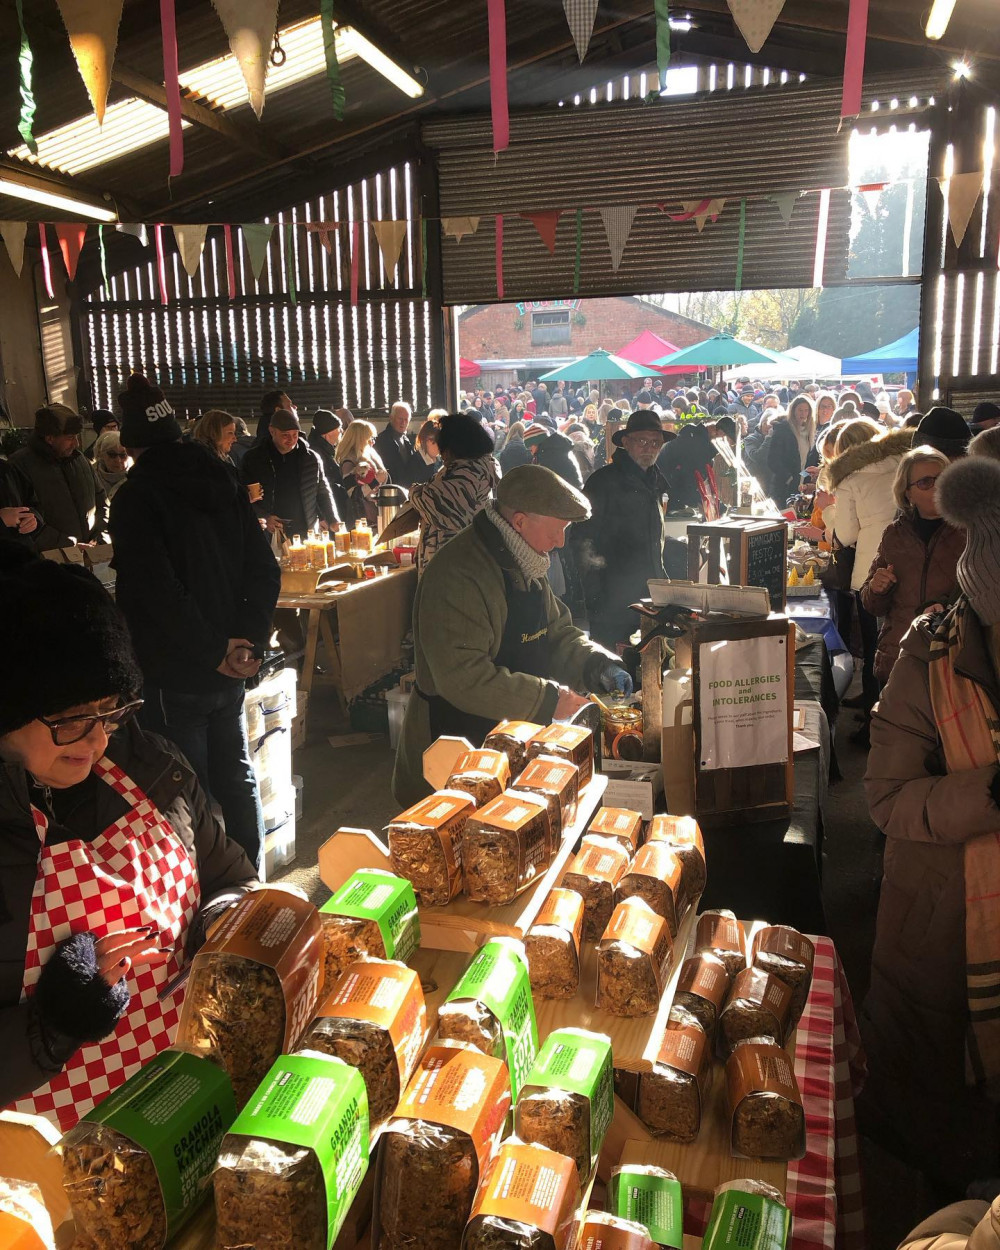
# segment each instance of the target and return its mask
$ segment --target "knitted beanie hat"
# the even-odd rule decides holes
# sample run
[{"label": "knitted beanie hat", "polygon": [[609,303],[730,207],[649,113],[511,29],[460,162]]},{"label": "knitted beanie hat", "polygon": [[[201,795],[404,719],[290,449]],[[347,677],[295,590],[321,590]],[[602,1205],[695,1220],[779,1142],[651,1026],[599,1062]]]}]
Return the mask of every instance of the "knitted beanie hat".
[{"label": "knitted beanie hat", "polygon": [[133,373],[129,378],[125,391],[117,399],[123,415],[121,431],[121,442],[127,448],[147,448],[156,443],[173,442],[182,438],[182,431],[172,407],[166,399],[162,390],[152,385],[142,374]]},{"label": "knitted beanie hat", "polygon": [[972,432],[968,424],[958,412],[945,406],[933,406],[924,416],[919,423],[913,446],[929,445],[950,457],[960,456],[964,453],[971,438]]},{"label": "knitted beanie hat", "polygon": [[318,409],[313,416],[312,430],[320,436],[342,428],[343,422],[334,412],[324,409]]},{"label": "knitted beanie hat", "polygon": [[523,439],[526,446],[530,448],[539,446],[543,443],[550,437],[552,432],[550,428],[538,422],[534,422],[526,429]]},{"label": "knitted beanie hat", "polygon": [[977,456],[965,458],[951,465],[939,475],[937,490],[937,500],[940,513],[949,524],[965,529],[967,538],[965,550],[957,562],[957,581],[984,625],[1000,624],[1000,463],[987,457]]},{"label": "knitted beanie hat", "polygon": [[0,618],[0,647],[12,660],[5,672],[0,710],[0,735],[14,731],[40,716],[54,716],[79,705],[118,695],[123,702],[133,698],[143,683],[123,616],[93,574],[77,565],[62,565],[35,556],[19,544],[0,541],[0,600],[5,606]]}]

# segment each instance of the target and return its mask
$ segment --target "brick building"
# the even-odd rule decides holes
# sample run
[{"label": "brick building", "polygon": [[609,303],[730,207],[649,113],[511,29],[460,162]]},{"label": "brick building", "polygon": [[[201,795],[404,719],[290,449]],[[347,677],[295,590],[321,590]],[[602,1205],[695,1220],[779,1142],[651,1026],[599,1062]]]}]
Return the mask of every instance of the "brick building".
[{"label": "brick building", "polygon": [[715,330],[700,322],[663,309],[632,296],[582,300],[527,301],[519,304],[478,305],[467,309],[459,316],[459,347],[461,356],[480,364],[483,369],[481,385],[487,388],[523,380],[601,348],[614,353],[648,329],[681,349],[714,335]]}]

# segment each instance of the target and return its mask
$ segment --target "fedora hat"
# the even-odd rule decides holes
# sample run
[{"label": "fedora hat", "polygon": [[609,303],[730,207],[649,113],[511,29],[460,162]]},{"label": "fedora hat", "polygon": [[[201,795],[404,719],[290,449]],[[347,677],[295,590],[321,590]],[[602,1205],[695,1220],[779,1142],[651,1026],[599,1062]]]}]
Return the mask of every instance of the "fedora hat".
[{"label": "fedora hat", "polygon": [[631,413],[625,426],[615,431],[611,438],[615,446],[621,447],[625,436],[634,433],[655,433],[659,435],[662,441],[666,441],[666,436],[660,425],[660,420],[656,413],[651,410],[641,410]]}]

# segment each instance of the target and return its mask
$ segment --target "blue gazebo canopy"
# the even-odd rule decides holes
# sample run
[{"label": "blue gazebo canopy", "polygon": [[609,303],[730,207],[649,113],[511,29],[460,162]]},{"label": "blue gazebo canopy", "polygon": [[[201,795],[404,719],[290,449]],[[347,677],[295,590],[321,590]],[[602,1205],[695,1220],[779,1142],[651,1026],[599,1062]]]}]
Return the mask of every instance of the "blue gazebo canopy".
[{"label": "blue gazebo canopy", "polygon": [[898,372],[915,373],[918,366],[919,338],[919,329],[915,327],[912,331],[895,341],[855,357],[842,359],[842,369],[844,374],[889,373]]}]

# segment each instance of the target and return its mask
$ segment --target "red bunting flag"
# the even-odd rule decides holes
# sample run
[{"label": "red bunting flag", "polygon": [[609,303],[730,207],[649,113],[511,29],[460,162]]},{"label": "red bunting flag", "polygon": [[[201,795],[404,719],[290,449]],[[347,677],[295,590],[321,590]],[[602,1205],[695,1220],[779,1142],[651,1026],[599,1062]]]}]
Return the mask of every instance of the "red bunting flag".
[{"label": "red bunting flag", "polygon": [[231,224],[225,224],[223,228],[228,280],[228,295],[231,300],[236,299],[236,283],[234,247]]},{"label": "red bunting flag", "polygon": [[556,233],[559,218],[563,210],[552,210],[543,212],[521,213],[521,217],[531,221],[535,227],[541,239],[550,253],[555,255]]},{"label": "red bunting flag", "polygon": [[74,279],[80,255],[85,239],[87,225],[78,223],[56,223],[54,226],[67,273],[71,281]]},{"label": "red bunting flag", "polygon": [[487,0],[488,12],[491,104],[494,152],[499,152],[509,147],[509,116],[507,74],[506,20],[505,0]]},{"label": "red bunting flag", "polygon": [[352,224],[351,235],[351,305],[355,308],[358,304],[361,237],[361,222],[355,220]]}]

